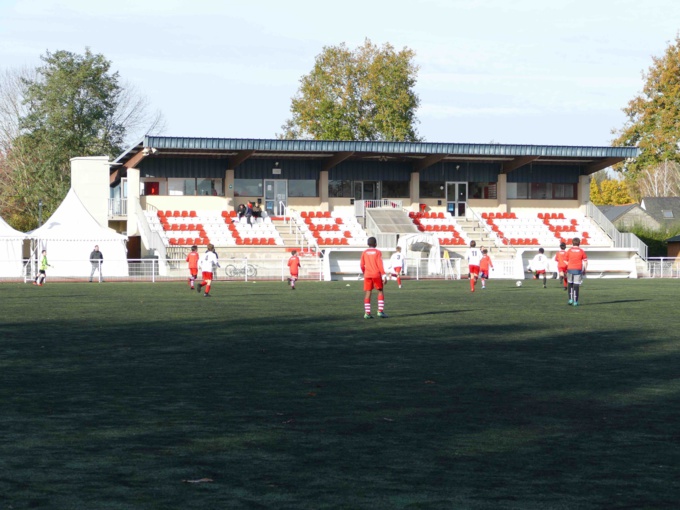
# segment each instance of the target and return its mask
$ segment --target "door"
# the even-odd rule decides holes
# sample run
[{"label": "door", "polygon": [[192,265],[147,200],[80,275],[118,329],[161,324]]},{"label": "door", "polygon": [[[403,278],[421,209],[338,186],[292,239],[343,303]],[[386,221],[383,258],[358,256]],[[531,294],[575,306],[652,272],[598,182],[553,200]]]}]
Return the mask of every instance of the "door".
[{"label": "door", "polygon": [[275,216],[284,215],[287,204],[287,180],[264,179],[264,184],[265,190],[264,194],[265,204],[265,209],[270,216]]},{"label": "door", "polygon": [[464,217],[466,212],[466,204],[468,196],[468,182],[446,182],[446,189],[447,211],[453,216],[460,217]]}]

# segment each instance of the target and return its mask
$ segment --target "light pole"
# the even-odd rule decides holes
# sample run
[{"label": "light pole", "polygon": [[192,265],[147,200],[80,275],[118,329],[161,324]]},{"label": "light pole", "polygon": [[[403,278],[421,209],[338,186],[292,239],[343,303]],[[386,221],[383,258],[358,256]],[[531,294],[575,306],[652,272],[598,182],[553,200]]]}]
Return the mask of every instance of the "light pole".
[{"label": "light pole", "polygon": [[40,199],[38,204],[39,208],[39,227],[42,226],[42,211],[43,203],[41,199]]}]

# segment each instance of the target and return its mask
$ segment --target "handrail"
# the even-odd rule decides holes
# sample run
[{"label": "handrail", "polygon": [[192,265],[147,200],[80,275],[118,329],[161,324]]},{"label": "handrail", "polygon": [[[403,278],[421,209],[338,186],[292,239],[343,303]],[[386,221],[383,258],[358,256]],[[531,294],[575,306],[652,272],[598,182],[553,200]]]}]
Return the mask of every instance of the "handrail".
[{"label": "handrail", "polygon": [[608,218],[602,213],[598,207],[591,202],[588,202],[586,208],[586,215],[592,219],[612,240],[614,247],[623,248],[634,248],[640,257],[647,261],[648,249],[647,245],[643,242],[633,233],[621,233]]}]

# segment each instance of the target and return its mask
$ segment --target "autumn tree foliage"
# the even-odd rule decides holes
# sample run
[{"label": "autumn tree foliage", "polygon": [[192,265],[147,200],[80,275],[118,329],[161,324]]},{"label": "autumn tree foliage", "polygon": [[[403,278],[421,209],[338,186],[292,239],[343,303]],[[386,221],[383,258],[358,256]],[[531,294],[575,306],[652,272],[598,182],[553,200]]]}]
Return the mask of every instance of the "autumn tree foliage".
[{"label": "autumn tree foliage", "polygon": [[612,145],[640,147],[640,156],[617,165],[617,170],[622,171],[630,181],[634,182],[645,169],[667,162],[680,162],[680,154],[678,144],[680,137],[680,37],[676,36],[675,40],[669,44],[663,56],[653,58],[652,66],[643,75],[645,82],[641,93],[632,99],[624,109],[627,119],[622,129],[613,133],[617,136]]},{"label": "autumn tree foliage", "polygon": [[379,47],[367,39],[361,47],[351,50],[343,43],[337,46],[326,46],[316,58],[313,69],[300,79],[300,87],[291,103],[291,116],[282,127],[281,138],[294,139],[373,141],[418,141],[416,112],[420,101],[414,90],[417,78],[418,67],[414,63],[414,52],[407,47],[397,52],[389,43]]}]

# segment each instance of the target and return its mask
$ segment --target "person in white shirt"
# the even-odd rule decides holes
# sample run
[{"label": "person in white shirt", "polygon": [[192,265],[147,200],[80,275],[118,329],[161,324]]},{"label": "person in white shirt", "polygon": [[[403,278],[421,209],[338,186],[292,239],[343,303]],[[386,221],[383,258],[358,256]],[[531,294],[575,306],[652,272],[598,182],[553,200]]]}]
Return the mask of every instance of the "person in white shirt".
[{"label": "person in white shirt", "polygon": [[402,288],[402,284],[401,277],[402,271],[405,271],[405,263],[404,258],[401,252],[401,247],[397,246],[394,254],[390,258],[389,264],[390,272],[390,277],[396,277],[397,283],[399,288]]},{"label": "person in white shirt", "polygon": [[210,297],[210,291],[213,278],[214,270],[219,267],[218,257],[213,244],[207,244],[207,251],[199,258],[199,266],[202,272],[202,280],[196,287],[199,294],[205,285],[204,297]]},{"label": "person in white shirt", "polygon": [[543,288],[546,288],[547,272],[549,260],[544,254],[544,249],[539,247],[539,253],[531,260],[527,269],[534,274],[534,279],[539,279],[542,275],[543,281]]},{"label": "person in white shirt", "polygon": [[469,276],[471,293],[475,291],[475,285],[479,277],[480,269],[480,262],[482,258],[482,250],[476,247],[476,243],[473,239],[470,243],[470,247],[467,251],[465,259],[467,259],[469,268]]}]

